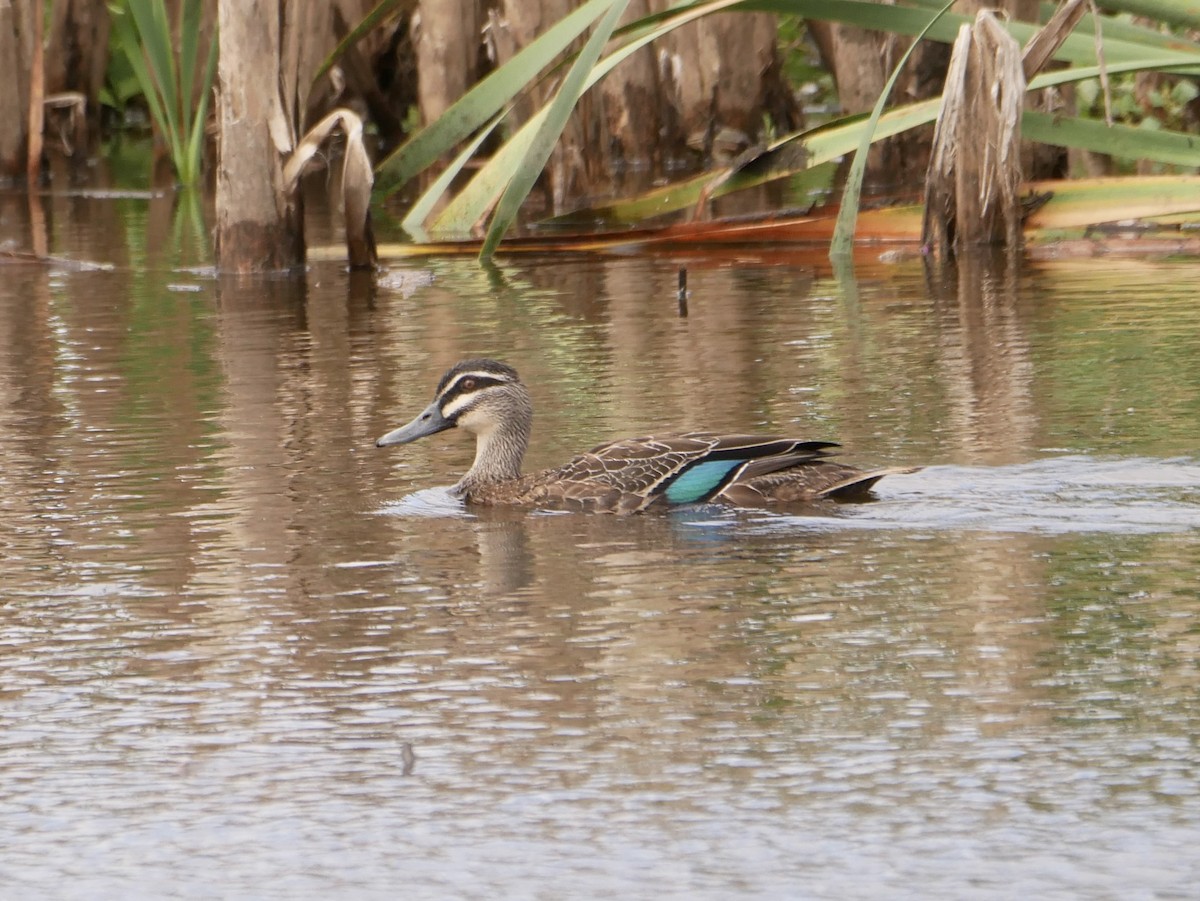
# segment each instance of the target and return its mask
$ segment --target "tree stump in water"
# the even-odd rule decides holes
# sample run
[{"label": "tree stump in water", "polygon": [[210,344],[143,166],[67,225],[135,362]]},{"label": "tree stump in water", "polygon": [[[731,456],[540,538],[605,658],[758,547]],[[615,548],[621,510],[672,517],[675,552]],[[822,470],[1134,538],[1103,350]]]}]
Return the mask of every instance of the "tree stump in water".
[{"label": "tree stump in water", "polygon": [[15,2],[0,2],[0,179],[17,179],[26,173],[30,152],[30,116],[31,76],[35,61],[35,35],[39,34],[36,20],[41,14],[41,5],[28,0],[15,0]]},{"label": "tree stump in water", "polygon": [[1020,47],[990,12],[982,11],[971,26],[963,26],[954,45],[925,188],[925,206],[922,241],[936,254],[947,255],[974,245],[998,244],[1016,248],[1021,242],[1022,229],[1019,191],[1022,180],[1020,153],[1020,122],[1026,85]]},{"label": "tree stump in water", "polygon": [[298,193],[287,190],[283,172],[284,160],[294,149],[294,109],[288,102],[296,93],[285,90],[283,56],[284,21],[279,0],[220,0],[218,7],[219,26],[217,219],[216,236],[218,268],[232,273],[296,269],[304,265],[303,212]]}]

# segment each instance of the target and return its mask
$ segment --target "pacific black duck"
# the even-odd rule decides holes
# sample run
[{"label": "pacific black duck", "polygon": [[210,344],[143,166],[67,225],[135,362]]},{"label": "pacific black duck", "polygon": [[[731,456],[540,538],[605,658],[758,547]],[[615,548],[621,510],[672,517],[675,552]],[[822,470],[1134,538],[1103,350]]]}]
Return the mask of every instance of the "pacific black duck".
[{"label": "pacific black duck", "polygon": [[675,436],[629,438],[601,444],[560,467],[522,476],[521,465],[531,433],[533,409],[530,394],[513,367],[491,359],[467,359],[456,364],[441,377],[432,403],[411,422],[378,438],[377,447],[405,444],[456,426],[476,436],[476,454],[472,467],[450,491],[470,504],[523,506],[626,514],[683,504],[711,502],[743,506],[836,499],[855,500],[866,498],[872,486],[884,475],[914,471],[895,467],[865,472],[829,459],[835,443],[787,438],[693,432]]}]

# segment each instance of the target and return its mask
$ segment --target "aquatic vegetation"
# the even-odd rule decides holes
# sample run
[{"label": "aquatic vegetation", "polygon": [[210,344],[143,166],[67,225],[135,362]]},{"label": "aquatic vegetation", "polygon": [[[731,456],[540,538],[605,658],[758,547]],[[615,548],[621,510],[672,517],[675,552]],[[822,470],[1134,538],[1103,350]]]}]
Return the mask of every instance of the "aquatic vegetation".
[{"label": "aquatic vegetation", "polygon": [[179,180],[185,186],[195,185],[202,174],[205,129],[217,60],[217,41],[214,33],[207,48],[200,48],[202,0],[183,0],[179,14],[177,47],[172,24],[164,0],[122,0],[112,11],[113,36],[117,47],[126,57],[147,104],[157,132],[165,142]]}]

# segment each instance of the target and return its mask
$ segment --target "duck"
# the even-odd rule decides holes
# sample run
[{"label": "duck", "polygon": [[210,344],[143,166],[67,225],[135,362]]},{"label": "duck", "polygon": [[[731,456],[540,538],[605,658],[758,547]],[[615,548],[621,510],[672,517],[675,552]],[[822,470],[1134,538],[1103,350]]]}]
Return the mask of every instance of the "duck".
[{"label": "duck", "polygon": [[403,445],[456,427],[475,437],[475,462],[449,492],[466,504],[625,514],[711,503],[741,507],[870,499],[872,487],[884,476],[915,471],[911,466],[864,471],[830,459],[839,444],[791,437],[726,434],[704,431],[620,439],[601,444],[558,467],[523,475],[521,466],[532,435],[533,405],[529,390],[513,366],[495,359],[475,358],[458,361],[440,378],[431,403],[408,423],[377,438],[376,447]]}]

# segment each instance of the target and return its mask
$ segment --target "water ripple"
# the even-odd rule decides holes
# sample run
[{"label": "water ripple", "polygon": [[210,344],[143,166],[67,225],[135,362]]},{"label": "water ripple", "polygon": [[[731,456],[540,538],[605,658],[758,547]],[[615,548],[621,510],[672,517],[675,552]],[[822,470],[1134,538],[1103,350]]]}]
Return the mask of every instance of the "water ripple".
[{"label": "water ripple", "polygon": [[985,467],[944,465],[928,467],[914,474],[889,478],[878,485],[878,502],[839,508],[836,515],[767,516],[755,521],[755,527],[825,529],[854,528],[953,530],[1059,534],[1101,532],[1139,534],[1185,531],[1200,528],[1200,462],[1190,458],[1160,459],[1143,458],[1099,459],[1076,454],[1009,466]]}]

